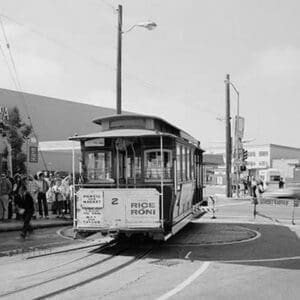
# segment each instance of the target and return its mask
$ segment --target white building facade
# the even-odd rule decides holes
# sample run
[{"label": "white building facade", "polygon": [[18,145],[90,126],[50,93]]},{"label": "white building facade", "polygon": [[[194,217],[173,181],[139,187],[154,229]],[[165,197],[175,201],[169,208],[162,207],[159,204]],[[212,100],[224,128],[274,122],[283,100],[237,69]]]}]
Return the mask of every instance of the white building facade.
[{"label": "white building facade", "polygon": [[[246,161],[247,167],[247,171],[243,174],[253,176],[258,176],[259,170],[263,170],[271,168],[275,168],[279,170],[282,177],[286,180],[293,179],[294,170],[296,165],[299,165],[300,161],[300,148],[291,147],[280,145],[272,144],[250,145],[245,144],[244,147],[248,152],[248,157]],[[205,153],[219,154],[223,154],[224,160],[226,160],[225,147],[215,147],[207,149]]]}]

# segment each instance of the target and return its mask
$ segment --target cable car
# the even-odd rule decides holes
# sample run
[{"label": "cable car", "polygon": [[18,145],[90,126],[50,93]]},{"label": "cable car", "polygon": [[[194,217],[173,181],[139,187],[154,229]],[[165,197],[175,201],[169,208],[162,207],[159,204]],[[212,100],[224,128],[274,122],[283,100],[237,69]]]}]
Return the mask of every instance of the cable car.
[{"label": "cable car", "polygon": [[69,138],[81,142],[81,182],[76,187],[76,195],[74,205],[74,229],[76,233],[93,232],[101,232],[102,234],[130,236],[134,234],[141,234],[156,240],[166,240],[185,226],[195,215],[201,205],[205,204],[203,197],[203,191],[202,150],[198,141],[184,131],[158,117],[144,115],[120,114],[96,119],[92,121],[100,126],[98,132]]}]

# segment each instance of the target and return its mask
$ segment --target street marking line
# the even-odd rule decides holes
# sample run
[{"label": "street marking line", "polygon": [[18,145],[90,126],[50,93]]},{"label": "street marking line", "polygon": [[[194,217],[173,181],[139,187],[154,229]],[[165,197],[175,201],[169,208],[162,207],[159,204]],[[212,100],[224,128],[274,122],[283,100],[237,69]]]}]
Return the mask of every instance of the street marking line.
[{"label": "street marking line", "polygon": [[[65,239],[72,240],[74,240],[74,238],[69,237],[62,234],[63,231],[67,229],[65,228],[63,228],[56,231],[56,233],[57,235]],[[78,240],[82,242],[84,240],[79,239]]]},{"label": "street marking line", "polygon": [[187,244],[173,243],[165,244],[164,247],[169,246],[189,247],[210,246],[221,246],[234,244],[238,244],[242,243],[251,242],[261,237],[261,233],[255,230],[247,228],[242,228],[255,233],[255,235],[254,237],[243,240],[237,241],[228,242],[212,243],[203,243],[191,244],[185,243]]},{"label": "street marking line", "polygon": [[192,252],[193,251],[189,251],[185,257],[185,259],[188,259],[190,255]]},{"label": "street marking line", "polygon": [[270,220],[274,222],[280,223],[280,221],[279,220],[266,215],[261,213],[257,211],[256,214],[257,215],[265,218]]},{"label": "street marking line", "polygon": [[216,261],[213,262],[217,263],[249,263],[254,262],[252,263],[259,262],[269,262],[280,261],[295,260],[299,260],[300,258],[300,256],[295,256],[293,257],[289,257],[271,258],[262,259],[244,260],[234,260]]},{"label": "street marking line", "polygon": [[168,299],[178,293],[190,284],[195,280],[203,273],[204,273],[209,266],[210,264],[210,262],[204,262],[199,269],[195,272],[189,277],[184,281],[173,289],[156,299],[159,300],[164,300]]},{"label": "street marking line", "polygon": [[217,208],[220,207],[234,206],[241,205],[247,205],[245,204],[249,205],[249,203],[247,202],[239,202],[235,203],[229,203],[216,205]]}]

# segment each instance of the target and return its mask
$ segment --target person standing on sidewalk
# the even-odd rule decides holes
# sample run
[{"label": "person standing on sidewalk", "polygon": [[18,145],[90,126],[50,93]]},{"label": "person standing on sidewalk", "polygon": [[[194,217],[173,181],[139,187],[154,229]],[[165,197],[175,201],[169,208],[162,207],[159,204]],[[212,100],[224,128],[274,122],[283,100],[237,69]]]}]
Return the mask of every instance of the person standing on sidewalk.
[{"label": "person standing on sidewalk", "polygon": [[35,176],[29,175],[27,181],[28,179],[28,190],[30,193],[34,201],[34,212],[33,219],[36,219],[36,213],[38,210],[38,203],[37,196],[38,198],[39,187],[37,178],[36,174]]},{"label": "person standing on sidewalk", "polygon": [[0,179],[0,220],[7,220],[8,218],[8,212],[9,196],[12,191],[12,186],[10,181],[6,176],[6,174],[2,173]]},{"label": "person standing on sidewalk", "polygon": [[38,174],[38,185],[39,187],[37,199],[38,201],[38,205],[40,218],[42,218],[43,217],[43,213],[44,211],[44,215],[48,220],[48,207],[46,195],[47,192],[49,187],[47,182],[44,177],[44,173],[40,172]]},{"label": "person standing on sidewalk", "polygon": [[61,178],[57,178],[56,180],[56,184],[53,186],[53,190],[55,194],[55,198],[57,202],[57,211],[58,217],[64,218],[65,216],[65,202],[64,187],[63,187]]},{"label": "person standing on sidewalk", "polygon": [[20,190],[22,196],[22,200],[20,204],[20,207],[23,211],[23,220],[24,222],[22,230],[21,235],[24,239],[27,235],[27,234],[32,232],[33,228],[30,223],[34,213],[34,201],[32,196],[28,190],[28,183],[27,178],[22,179],[22,184]]},{"label": "person standing on sidewalk", "polygon": [[252,177],[251,184],[251,186],[252,196],[255,202],[257,202],[257,182],[254,177]]},{"label": "person standing on sidewalk", "polygon": [[22,200],[22,196],[20,192],[20,191],[22,184],[22,180],[21,175],[17,173],[14,177],[13,194],[15,209],[16,216],[16,220],[21,220],[22,216],[20,216],[18,208]]}]

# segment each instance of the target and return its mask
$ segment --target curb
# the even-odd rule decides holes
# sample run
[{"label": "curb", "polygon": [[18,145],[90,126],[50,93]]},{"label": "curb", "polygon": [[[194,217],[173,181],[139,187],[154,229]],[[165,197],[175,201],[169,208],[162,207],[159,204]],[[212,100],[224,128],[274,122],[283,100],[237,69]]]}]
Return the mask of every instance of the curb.
[{"label": "curb", "polygon": [[[65,221],[65,220],[63,221],[57,221],[50,223],[51,222],[43,223],[36,223],[38,224],[32,223],[33,230],[34,229],[49,228],[53,227],[66,226],[74,224],[72,220],[68,221],[70,220]],[[0,226],[0,233],[3,232],[20,231],[23,227],[23,222],[19,222],[21,223],[14,224],[10,224],[8,223],[4,225]]]},{"label": "curb", "polygon": [[238,197],[240,198],[233,197],[229,197],[218,195],[211,195],[218,200],[219,199],[224,200],[228,200],[243,201],[252,201],[253,199],[253,197]]}]

